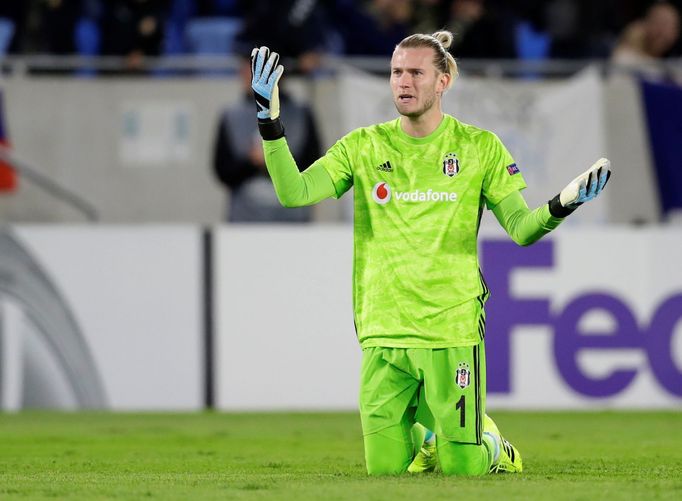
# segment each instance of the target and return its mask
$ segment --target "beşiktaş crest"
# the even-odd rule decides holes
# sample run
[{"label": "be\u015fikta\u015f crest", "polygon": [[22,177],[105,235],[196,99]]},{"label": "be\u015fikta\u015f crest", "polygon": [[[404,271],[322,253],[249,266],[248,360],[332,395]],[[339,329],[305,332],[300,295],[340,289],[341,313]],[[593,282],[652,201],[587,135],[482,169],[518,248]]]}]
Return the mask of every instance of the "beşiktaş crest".
[{"label": "be\u015fikta\u015f crest", "polygon": [[454,177],[459,171],[459,162],[457,157],[455,153],[449,153],[444,156],[442,163],[442,173],[450,177]]},{"label": "be\u015fikta\u015f crest", "polygon": [[470,366],[465,362],[461,362],[458,366],[455,379],[457,384],[463,389],[469,386],[470,382]]}]

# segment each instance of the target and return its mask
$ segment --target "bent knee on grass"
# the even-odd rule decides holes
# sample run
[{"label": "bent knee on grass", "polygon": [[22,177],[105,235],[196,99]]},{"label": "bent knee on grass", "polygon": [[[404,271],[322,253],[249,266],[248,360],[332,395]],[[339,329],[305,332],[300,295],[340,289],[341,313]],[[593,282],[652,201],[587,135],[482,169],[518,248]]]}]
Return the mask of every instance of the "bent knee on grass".
[{"label": "bent knee on grass", "polygon": [[490,466],[488,462],[488,454],[484,445],[469,444],[465,444],[454,442],[438,441],[438,453],[440,466],[443,474],[447,475],[470,476],[480,476],[488,473]]},{"label": "bent knee on grass", "polygon": [[410,430],[400,426],[394,426],[375,433],[368,434],[364,436],[365,446],[365,457],[368,474],[373,476],[386,475],[398,475],[406,472],[414,456],[414,448],[411,437]]},{"label": "bent knee on grass", "polygon": [[401,463],[386,461],[386,462],[367,464],[367,469],[368,475],[373,476],[393,476],[400,475],[406,473],[409,463],[405,464]]}]

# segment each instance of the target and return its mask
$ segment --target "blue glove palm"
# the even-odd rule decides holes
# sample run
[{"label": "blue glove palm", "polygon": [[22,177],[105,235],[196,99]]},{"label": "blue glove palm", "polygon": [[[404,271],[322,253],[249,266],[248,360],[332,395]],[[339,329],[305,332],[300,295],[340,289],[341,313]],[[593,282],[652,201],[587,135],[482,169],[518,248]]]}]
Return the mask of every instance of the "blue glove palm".
[{"label": "blue glove palm", "polygon": [[279,60],[279,54],[275,52],[271,53],[268,47],[263,46],[259,48],[254,48],[251,54],[251,66],[252,80],[251,84],[254,94],[257,106],[257,115],[260,120],[274,120],[278,118],[280,113],[279,106],[279,101],[278,82],[284,71],[283,66],[278,64]]},{"label": "blue glove palm", "polygon": [[559,196],[559,200],[562,206],[569,209],[574,209],[586,202],[590,201],[597,197],[602,191],[610,178],[611,172],[609,159],[601,158],[596,162],[585,172],[576,178],[563,189]]}]

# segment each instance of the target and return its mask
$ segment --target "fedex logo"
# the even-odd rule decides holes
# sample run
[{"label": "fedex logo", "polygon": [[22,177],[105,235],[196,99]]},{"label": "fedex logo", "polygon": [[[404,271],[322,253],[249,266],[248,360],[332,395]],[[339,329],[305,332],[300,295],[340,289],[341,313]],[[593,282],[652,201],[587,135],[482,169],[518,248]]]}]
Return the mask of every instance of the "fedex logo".
[{"label": "fedex logo", "polygon": [[[487,282],[492,293],[488,306],[487,341],[488,393],[511,393],[510,338],[514,327],[521,325],[536,325],[549,326],[553,332],[553,352],[556,366],[563,380],[577,393],[590,397],[609,397],[620,393],[630,386],[640,369],[637,365],[615,369],[600,377],[586,374],[577,362],[578,353],[584,350],[600,350],[637,349],[646,353],[651,371],[662,388],[672,395],[682,398],[682,367],[678,366],[673,351],[673,337],[678,322],[682,322],[682,292],[670,295],[656,305],[650,315],[648,322],[639,321],[625,299],[607,291],[587,291],[574,297],[559,311],[551,311],[549,298],[517,298],[511,294],[510,278],[513,271],[520,268],[546,269],[549,274],[554,266],[554,244],[551,240],[537,242],[533,246],[522,248],[507,240],[484,240],[481,245],[481,257]],[[614,327],[608,336],[580,329],[580,320],[595,310],[610,316]]]}]

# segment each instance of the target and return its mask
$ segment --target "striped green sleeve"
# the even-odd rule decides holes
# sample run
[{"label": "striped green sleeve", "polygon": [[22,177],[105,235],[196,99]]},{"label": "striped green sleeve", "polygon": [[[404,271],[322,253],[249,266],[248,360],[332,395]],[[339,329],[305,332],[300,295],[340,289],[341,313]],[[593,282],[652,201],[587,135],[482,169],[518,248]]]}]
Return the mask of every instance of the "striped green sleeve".
[{"label": "striped green sleeve", "polygon": [[520,191],[514,191],[506,197],[496,206],[492,210],[500,224],[514,241],[521,246],[526,246],[535,242],[558,226],[565,219],[553,217],[550,213],[548,204],[543,205],[531,211],[528,206]]},{"label": "striped green sleeve", "polygon": [[317,203],[336,194],[335,186],[330,176],[322,165],[314,164],[303,172],[300,172],[286,142],[286,137],[270,141],[263,141],[264,152],[267,169],[271,177],[279,201],[285,207],[298,207],[310,205]]}]

